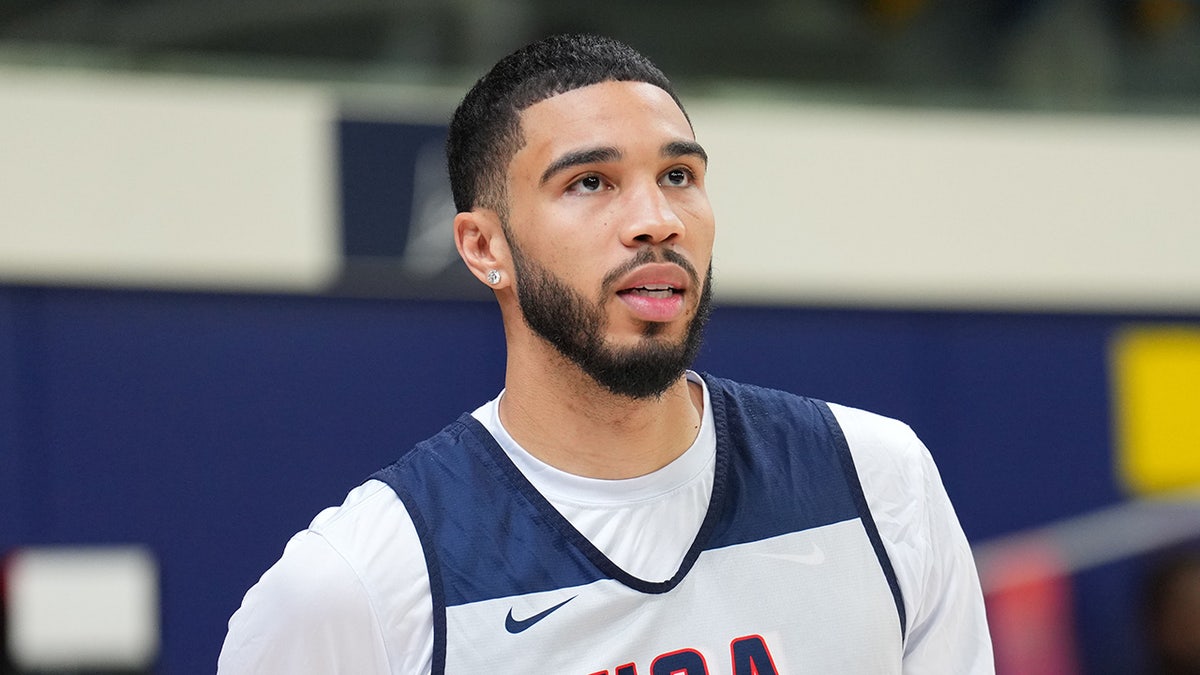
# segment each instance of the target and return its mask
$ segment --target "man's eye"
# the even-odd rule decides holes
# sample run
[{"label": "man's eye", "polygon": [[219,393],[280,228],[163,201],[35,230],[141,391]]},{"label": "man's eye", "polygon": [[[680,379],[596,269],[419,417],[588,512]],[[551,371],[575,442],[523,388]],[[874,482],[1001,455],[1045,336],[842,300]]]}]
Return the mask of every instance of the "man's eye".
[{"label": "man's eye", "polygon": [[690,171],[682,168],[669,170],[663,177],[663,182],[668,185],[678,187],[685,187],[691,184],[692,178]]},{"label": "man's eye", "polygon": [[593,175],[589,175],[581,178],[572,185],[572,190],[580,192],[597,192],[604,188],[604,183],[600,176]]}]

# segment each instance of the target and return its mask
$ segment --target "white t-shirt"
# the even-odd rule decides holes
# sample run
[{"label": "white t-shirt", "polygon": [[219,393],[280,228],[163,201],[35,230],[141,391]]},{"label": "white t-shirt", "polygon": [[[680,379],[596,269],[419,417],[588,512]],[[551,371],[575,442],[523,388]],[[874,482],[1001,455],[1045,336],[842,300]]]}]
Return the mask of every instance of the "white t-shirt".
[{"label": "white t-shirt", "polygon": [[[423,675],[430,672],[433,646],[433,621],[428,574],[417,531],[395,492],[383,482],[369,481],[350,492],[342,506],[326,509],[288,543],[281,558],[248,593],[232,619],[218,665],[218,673],[321,673]],[[994,672],[981,595],[970,551],[929,453],[906,425],[863,411],[831,405],[851,449],[863,490],[901,588],[908,621],[902,672],[909,674],[981,675]],[[621,568],[647,581],[670,578],[690,547],[706,513],[713,483],[716,441],[708,389],[700,432],[691,448],[666,467],[645,476],[622,480],[599,480],[572,475],[544,464],[518,446],[499,423],[497,398],[473,412],[526,477],[569,522]],[[704,385],[702,379],[689,372],[690,380]]]}]

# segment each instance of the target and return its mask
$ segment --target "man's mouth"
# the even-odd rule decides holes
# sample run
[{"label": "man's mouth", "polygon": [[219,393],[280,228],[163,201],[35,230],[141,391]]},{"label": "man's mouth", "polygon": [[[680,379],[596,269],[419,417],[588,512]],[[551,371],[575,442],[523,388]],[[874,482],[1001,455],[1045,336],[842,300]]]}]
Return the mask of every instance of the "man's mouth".
[{"label": "man's mouth", "polygon": [[682,291],[668,284],[648,284],[639,286],[625,289],[618,291],[618,295],[634,295],[652,298],[666,299]]},{"label": "man's mouth", "polygon": [[677,320],[684,311],[685,287],[667,282],[658,283],[640,283],[618,291],[617,296],[631,312],[634,318],[644,322],[663,323]]}]

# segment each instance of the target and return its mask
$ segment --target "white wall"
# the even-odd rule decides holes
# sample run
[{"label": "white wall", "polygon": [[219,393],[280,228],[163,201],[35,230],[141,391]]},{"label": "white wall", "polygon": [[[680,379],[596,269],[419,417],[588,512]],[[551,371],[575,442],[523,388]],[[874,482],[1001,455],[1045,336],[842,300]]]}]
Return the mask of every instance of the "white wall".
[{"label": "white wall", "polygon": [[[711,158],[709,187],[718,216],[718,293],[723,300],[861,305],[1194,310],[1200,308],[1200,192],[1194,185],[1200,165],[1200,119],[948,111],[740,100],[692,100],[688,109]],[[339,95],[321,86],[9,69],[0,69],[0,280],[247,289],[321,290],[340,263],[334,129]],[[407,92],[396,105],[411,97],[416,121],[429,122],[428,101]]]},{"label": "white wall", "polygon": [[740,101],[690,106],[698,133],[713,159],[710,174],[711,195],[719,216],[718,253],[721,296],[731,298],[830,303],[1073,308],[1200,308],[1200,119],[1050,115],[770,104],[751,107]]},{"label": "white wall", "polygon": [[0,68],[0,280],[119,284],[207,288],[240,287],[291,289],[319,289],[336,268],[338,248],[333,153],[335,104],[331,96],[313,87],[195,79],[191,80]]}]

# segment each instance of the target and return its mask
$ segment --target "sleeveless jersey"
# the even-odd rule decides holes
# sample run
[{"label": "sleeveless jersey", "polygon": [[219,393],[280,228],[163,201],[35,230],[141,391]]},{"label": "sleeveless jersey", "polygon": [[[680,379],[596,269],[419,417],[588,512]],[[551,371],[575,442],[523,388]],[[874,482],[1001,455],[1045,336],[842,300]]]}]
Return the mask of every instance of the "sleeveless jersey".
[{"label": "sleeveless jersey", "polygon": [[408,510],[421,541],[431,585],[434,626],[433,673],[550,673],[566,675],[760,675],[793,673],[900,674],[906,621],[899,586],[866,503],[846,440],[830,408],[823,402],[707,376],[717,438],[715,476],[707,515],[676,574],[666,581],[648,582],[620,569],[565,520],[525,478],[479,422],[467,414],[373,477],[390,485]]}]

